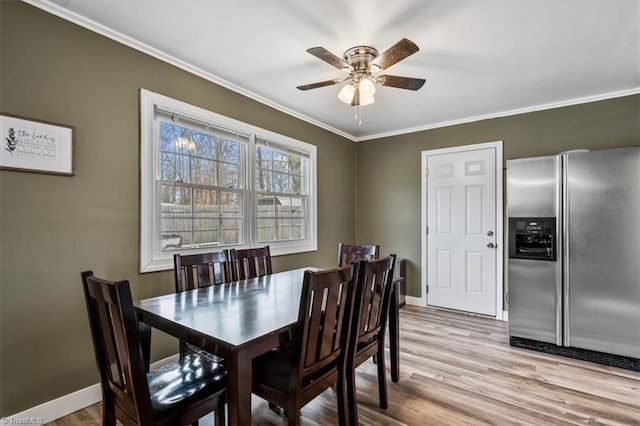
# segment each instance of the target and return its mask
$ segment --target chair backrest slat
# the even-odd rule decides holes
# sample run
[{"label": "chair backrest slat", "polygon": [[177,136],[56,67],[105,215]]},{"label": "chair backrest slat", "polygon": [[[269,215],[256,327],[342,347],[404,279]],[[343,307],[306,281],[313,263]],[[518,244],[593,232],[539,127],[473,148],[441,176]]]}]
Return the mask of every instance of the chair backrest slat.
[{"label": "chair backrest slat", "polygon": [[269,246],[264,247],[238,250],[230,249],[230,267],[232,274],[234,280],[241,280],[263,276],[272,274],[272,266]]},{"label": "chair backrest slat", "polygon": [[222,250],[224,251],[189,255],[182,255],[178,254],[174,255],[174,272],[175,276],[176,292],[184,291],[207,286],[222,284],[232,281],[232,275],[230,269],[229,255],[227,250]]},{"label": "chair backrest slat", "polygon": [[352,245],[339,243],[338,252],[338,267],[348,265],[353,262],[356,262],[360,260],[374,260],[379,258],[379,245]]}]

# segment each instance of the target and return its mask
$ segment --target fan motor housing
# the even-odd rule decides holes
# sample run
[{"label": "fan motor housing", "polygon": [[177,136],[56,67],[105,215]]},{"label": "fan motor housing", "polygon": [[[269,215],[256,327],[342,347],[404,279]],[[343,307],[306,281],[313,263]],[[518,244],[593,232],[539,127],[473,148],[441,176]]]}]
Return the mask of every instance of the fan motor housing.
[{"label": "fan motor housing", "polygon": [[367,72],[370,62],[378,56],[378,52],[375,48],[368,46],[357,46],[349,49],[344,52],[343,57],[346,62],[351,66],[354,71],[359,72]]}]

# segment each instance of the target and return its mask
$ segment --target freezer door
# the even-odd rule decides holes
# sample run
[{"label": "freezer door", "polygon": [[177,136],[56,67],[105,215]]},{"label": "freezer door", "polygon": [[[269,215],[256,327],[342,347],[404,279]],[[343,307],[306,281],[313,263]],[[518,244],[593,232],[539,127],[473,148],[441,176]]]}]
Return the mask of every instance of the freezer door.
[{"label": "freezer door", "polygon": [[[510,257],[508,261],[507,283],[508,287],[509,335],[562,345],[562,277],[561,270],[562,246],[559,241],[556,245],[557,260],[529,260]],[[555,236],[559,236],[561,195],[561,172],[559,155],[511,160],[507,161],[507,208],[509,218],[531,218],[535,217],[556,218]],[[510,220],[511,225],[518,222]],[[510,229],[509,236],[514,231]]]},{"label": "freezer door", "polygon": [[640,358],[640,148],[629,148],[585,153],[567,154],[564,158],[565,189],[564,202],[566,235],[565,256],[565,345],[619,355]]}]

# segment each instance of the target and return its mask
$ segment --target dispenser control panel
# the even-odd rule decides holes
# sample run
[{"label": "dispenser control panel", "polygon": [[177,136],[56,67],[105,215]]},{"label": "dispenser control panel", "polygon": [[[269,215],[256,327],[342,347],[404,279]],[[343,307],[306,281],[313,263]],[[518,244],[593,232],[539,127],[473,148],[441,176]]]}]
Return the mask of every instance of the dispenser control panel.
[{"label": "dispenser control panel", "polygon": [[526,218],[509,218],[509,258],[522,259],[554,261],[557,259],[556,252],[557,230],[555,217],[530,217]]}]

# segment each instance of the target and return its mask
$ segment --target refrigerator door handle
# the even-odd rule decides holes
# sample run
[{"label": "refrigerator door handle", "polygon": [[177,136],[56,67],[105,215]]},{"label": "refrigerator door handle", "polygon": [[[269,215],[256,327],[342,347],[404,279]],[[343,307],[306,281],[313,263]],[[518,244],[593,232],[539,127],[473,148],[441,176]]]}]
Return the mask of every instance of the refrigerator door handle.
[{"label": "refrigerator door handle", "polygon": [[563,308],[561,318],[563,325],[563,339],[562,344],[565,346],[570,346],[570,305],[569,300],[570,286],[569,255],[570,257],[569,236],[569,196],[568,173],[569,161],[568,154],[562,154],[562,201],[561,205],[562,221],[562,251],[563,249],[561,266],[562,270],[560,288],[562,292],[561,299]]},{"label": "refrigerator door handle", "polygon": [[563,217],[564,201],[563,197],[564,191],[563,162],[564,156],[560,155],[556,167],[556,240],[556,256],[557,260],[556,267],[556,292],[555,296],[556,308],[556,345],[563,346],[563,278],[562,274],[563,268],[564,251],[563,243],[565,239],[563,235],[564,229]]}]

